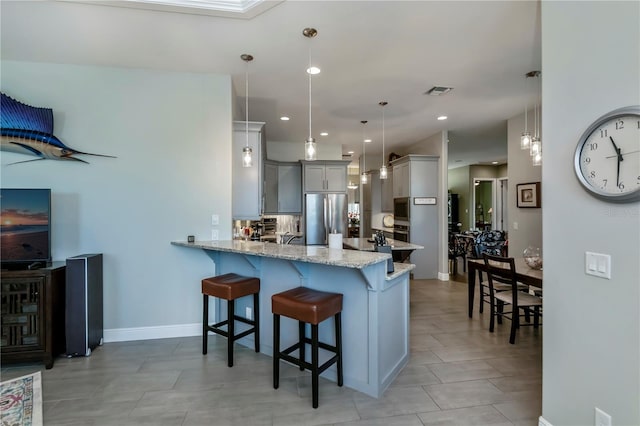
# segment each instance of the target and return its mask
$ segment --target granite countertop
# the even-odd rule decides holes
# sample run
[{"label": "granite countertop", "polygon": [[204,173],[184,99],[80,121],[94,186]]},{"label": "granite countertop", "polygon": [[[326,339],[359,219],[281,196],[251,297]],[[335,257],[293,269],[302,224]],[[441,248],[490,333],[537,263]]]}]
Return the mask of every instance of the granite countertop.
[{"label": "granite countertop", "polygon": [[375,226],[374,226],[372,226],[371,229],[374,230],[379,230],[383,231],[392,232],[394,231],[394,227]]},{"label": "granite countertop", "polygon": [[399,276],[412,270],[415,269],[416,265],[415,264],[405,263],[394,262],[394,272],[387,274],[386,279],[388,281],[392,280]]},{"label": "granite countertop", "polygon": [[[374,243],[369,242],[367,238],[344,238],[343,241],[343,245],[349,248],[354,250],[374,252]],[[423,246],[413,244],[395,240],[388,238],[386,240],[388,245],[392,246],[392,250],[409,250],[424,249]]]},{"label": "granite countertop", "polygon": [[267,242],[234,240],[232,241],[197,241],[190,243],[183,241],[172,241],[172,245],[209,250],[236,253],[305,262],[359,269],[385,261],[391,256],[385,253],[376,253],[364,251],[337,249],[330,249],[320,246],[284,245]]}]

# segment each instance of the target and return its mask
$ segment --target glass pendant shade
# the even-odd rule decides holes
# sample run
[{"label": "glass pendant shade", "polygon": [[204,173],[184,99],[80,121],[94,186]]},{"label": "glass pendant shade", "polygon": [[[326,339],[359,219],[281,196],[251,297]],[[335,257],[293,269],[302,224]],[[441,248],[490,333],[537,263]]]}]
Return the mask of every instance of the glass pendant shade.
[{"label": "glass pendant shade", "polygon": [[540,151],[532,157],[532,162],[533,166],[541,166],[542,160],[542,155],[541,151]]},{"label": "glass pendant shade", "polygon": [[387,167],[384,165],[380,167],[380,179],[386,179],[388,178],[388,174]]},{"label": "glass pendant shade", "polygon": [[368,182],[368,174],[366,172],[362,172],[364,173],[361,173],[361,180],[360,178],[361,184],[367,184]]},{"label": "glass pendant shade", "polygon": [[530,149],[531,140],[532,138],[530,132],[523,132],[521,136],[521,141],[520,146],[522,150]]},{"label": "glass pendant shade", "polygon": [[530,156],[534,156],[541,152],[541,142],[539,138],[535,137],[534,137],[531,142],[530,147]]},{"label": "glass pendant shade", "polygon": [[251,147],[247,146],[246,145],[243,149],[242,159],[243,163],[243,167],[252,167],[252,151]]},{"label": "glass pendant shade", "polygon": [[305,143],[305,160],[309,161],[313,161],[317,159],[317,154],[316,143],[314,138],[308,138]]}]

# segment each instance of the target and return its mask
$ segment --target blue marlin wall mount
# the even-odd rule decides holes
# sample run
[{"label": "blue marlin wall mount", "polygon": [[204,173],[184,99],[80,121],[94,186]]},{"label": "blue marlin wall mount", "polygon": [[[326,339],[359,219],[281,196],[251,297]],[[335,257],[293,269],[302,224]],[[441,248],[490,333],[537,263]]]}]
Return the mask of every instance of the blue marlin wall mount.
[{"label": "blue marlin wall mount", "polygon": [[114,156],[84,152],[68,147],[53,134],[53,111],[49,108],[39,108],[24,104],[0,92],[1,96],[0,105],[0,150],[4,151],[37,156],[37,159],[15,162],[9,164],[16,164],[47,159],[80,161],[84,163],[88,162],[73,155],[87,155],[114,158]]}]

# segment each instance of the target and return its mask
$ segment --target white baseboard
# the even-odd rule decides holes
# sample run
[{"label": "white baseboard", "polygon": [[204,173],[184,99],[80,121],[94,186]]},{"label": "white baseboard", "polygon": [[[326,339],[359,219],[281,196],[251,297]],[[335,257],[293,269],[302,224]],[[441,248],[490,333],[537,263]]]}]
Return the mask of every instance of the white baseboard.
[{"label": "white baseboard", "polygon": [[447,273],[438,272],[438,280],[443,281],[449,281],[449,274]]},{"label": "white baseboard", "polygon": [[538,426],[554,426],[551,423],[546,420],[541,416],[540,415]]},{"label": "white baseboard", "polygon": [[194,323],[192,324],[183,324],[162,326],[127,328],[115,329],[105,329],[103,341],[106,343],[113,342],[117,342],[168,338],[183,337],[198,336],[202,335],[202,323]]}]

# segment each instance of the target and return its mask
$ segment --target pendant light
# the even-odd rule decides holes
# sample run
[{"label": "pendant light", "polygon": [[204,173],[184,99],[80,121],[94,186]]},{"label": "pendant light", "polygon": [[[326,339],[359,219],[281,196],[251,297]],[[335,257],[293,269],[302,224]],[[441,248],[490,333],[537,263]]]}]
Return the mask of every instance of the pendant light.
[{"label": "pendant light", "polygon": [[252,150],[249,144],[249,121],[248,98],[248,72],[249,62],[253,60],[253,56],[249,54],[242,54],[241,59],[246,62],[245,79],[245,118],[246,141],[246,145],[243,149],[243,153],[242,158],[243,167],[252,167]]},{"label": "pendant light", "polygon": [[[312,161],[317,159],[317,149],[315,140],[312,136],[311,124],[312,122],[311,116],[312,98],[312,74],[316,74],[321,71],[317,68],[312,67],[311,60],[311,45],[309,45],[309,67],[307,70],[309,81],[309,135],[305,142],[305,160]],[[302,33],[306,37],[310,40],[317,35],[317,30],[313,28],[305,28]]]},{"label": "pendant light", "polygon": [[379,178],[382,180],[388,177],[386,164],[385,163],[385,124],[384,107],[389,103],[385,101],[378,102],[382,109],[382,164],[380,168],[380,174]]},{"label": "pendant light", "polygon": [[[528,130],[528,109],[529,103],[528,105],[528,101],[525,106],[525,126],[524,131],[521,136],[520,145],[522,150],[530,149],[530,146],[532,139],[531,133]],[[536,71],[532,71],[524,75],[527,79],[534,76]],[[529,91],[530,90],[526,90],[528,97]],[[528,84],[527,87],[528,89]]]},{"label": "pendant light", "polygon": [[540,121],[541,93],[540,72],[536,71],[534,75],[538,79],[539,85],[539,89],[537,92],[537,100],[535,110],[534,136],[531,142],[530,153],[532,157],[532,162],[533,166],[540,166],[542,161],[542,153],[540,131]]},{"label": "pendant light", "polygon": [[362,153],[362,170],[363,170],[361,174],[361,184],[367,184],[368,182],[368,176],[366,168],[366,157],[365,152],[366,154],[365,145],[365,126],[368,121],[367,120],[363,120],[361,121],[362,127],[362,134],[363,132],[362,145],[363,148]]}]

